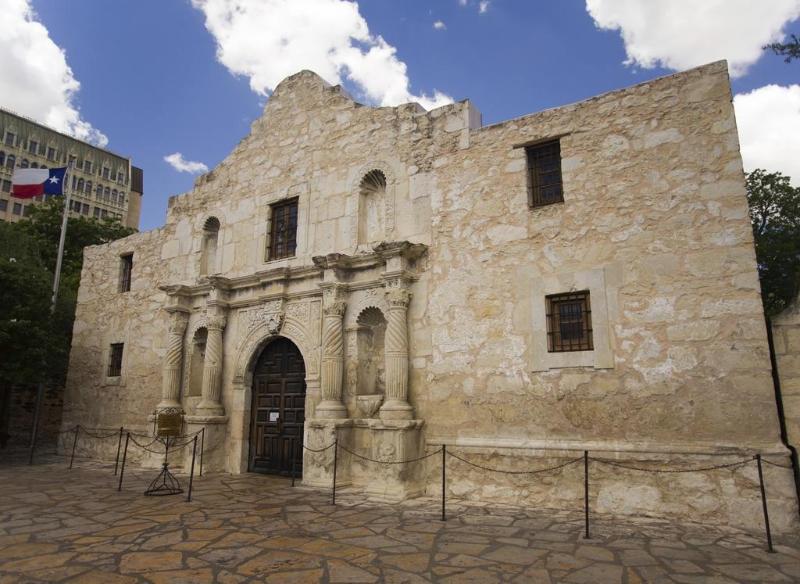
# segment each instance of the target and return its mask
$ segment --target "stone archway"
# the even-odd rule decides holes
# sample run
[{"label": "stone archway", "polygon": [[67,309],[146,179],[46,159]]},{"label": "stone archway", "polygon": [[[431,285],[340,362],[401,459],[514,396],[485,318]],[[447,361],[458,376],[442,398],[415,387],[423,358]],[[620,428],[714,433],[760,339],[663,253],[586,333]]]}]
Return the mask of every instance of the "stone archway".
[{"label": "stone archway", "polygon": [[306,371],[304,360],[298,347],[286,337],[275,337],[262,350],[253,369],[250,419],[248,471],[287,475],[293,472],[299,472],[302,466],[302,446],[304,431],[306,387],[305,381]]}]

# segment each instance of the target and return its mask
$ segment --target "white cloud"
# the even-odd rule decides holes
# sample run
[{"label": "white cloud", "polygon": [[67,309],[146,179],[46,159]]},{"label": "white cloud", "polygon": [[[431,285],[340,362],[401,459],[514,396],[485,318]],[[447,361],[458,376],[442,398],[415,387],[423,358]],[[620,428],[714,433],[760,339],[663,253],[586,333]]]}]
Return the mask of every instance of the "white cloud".
[{"label": "white cloud", "polygon": [[0,106],[31,118],[55,129],[100,146],[105,146],[108,142],[107,137],[82,118],[75,103],[75,98],[80,86],[67,62],[64,51],[53,42],[46,27],[38,21],[29,0],[4,0],[0,12],[0,54],[2,58],[0,69]]},{"label": "white cloud", "polygon": [[185,172],[193,174],[204,173],[208,171],[207,165],[201,162],[185,160],[180,152],[176,152],[166,156],[164,156],[164,160],[172,166],[176,170],[179,172]]},{"label": "white cloud", "polygon": [[626,63],[647,68],[659,66],[676,70],[681,70],[720,59],[727,59],[732,76],[743,76],[750,65],[756,62],[764,52],[762,46],[784,38],[783,26],[800,16],[800,0],[665,0],[659,1],[627,0],[586,0],[586,7],[599,29],[620,30],[628,58]]},{"label": "white cloud", "polygon": [[481,0],[479,3],[479,13],[482,14],[487,12],[490,5],[490,1],[488,0]]},{"label": "white cloud", "polygon": [[457,0],[459,1],[459,5],[463,7],[468,5],[468,0]]},{"label": "white cloud", "polygon": [[763,168],[769,171],[778,171],[793,178],[792,183],[796,186],[800,186],[800,119],[800,85],[795,84],[789,86],[769,85],[758,88],[748,93],[735,95],[734,102],[744,165],[746,172],[757,168]]},{"label": "white cloud", "polygon": [[433,28],[437,30],[442,30],[446,29],[446,26],[444,22],[440,20],[438,20],[433,23]]},{"label": "white cloud", "polygon": [[192,0],[193,6],[204,13],[206,27],[217,41],[217,59],[234,74],[249,77],[251,90],[267,96],[282,79],[303,69],[311,69],[331,83],[341,83],[343,78],[352,82],[368,101],[387,106],[414,101],[429,109],[453,102],[451,97],[435,90],[432,96],[411,94],[406,64],[397,58],[396,49],[379,36],[370,33],[366,20],[360,15],[358,3],[342,0]]}]

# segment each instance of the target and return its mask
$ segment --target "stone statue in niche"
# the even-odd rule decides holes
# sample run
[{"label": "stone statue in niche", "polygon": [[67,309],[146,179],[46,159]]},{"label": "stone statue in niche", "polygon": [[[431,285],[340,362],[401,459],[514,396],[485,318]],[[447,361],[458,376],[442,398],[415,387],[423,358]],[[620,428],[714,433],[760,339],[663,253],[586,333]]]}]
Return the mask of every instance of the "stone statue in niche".
[{"label": "stone statue in niche", "polygon": [[384,398],[385,388],[385,359],[384,348],[386,325],[386,320],[379,308],[369,307],[362,311],[357,320],[356,346],[357,358],[356,382],[357,392],[356,401],[360,414],[365,418],[374,418]]}]

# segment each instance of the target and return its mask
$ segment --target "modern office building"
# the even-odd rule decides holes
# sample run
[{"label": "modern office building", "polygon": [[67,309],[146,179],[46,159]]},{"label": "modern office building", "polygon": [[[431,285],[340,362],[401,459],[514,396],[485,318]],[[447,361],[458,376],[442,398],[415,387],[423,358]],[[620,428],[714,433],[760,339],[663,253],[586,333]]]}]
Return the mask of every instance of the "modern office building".
[{"label": "modern office building", "polygon": [[0,220],[17,221],[27,215],[29,208],[42,199],[16,199],[11,196],[12,175],[15,168],[41,168],[71,166],[67,184],[71,197],[71,214],[97,218],[116,217],[124,225],[138,229],[143,191],[143,171],[132,165],[131,159],[82,141],[12,112],[0,108]]}]

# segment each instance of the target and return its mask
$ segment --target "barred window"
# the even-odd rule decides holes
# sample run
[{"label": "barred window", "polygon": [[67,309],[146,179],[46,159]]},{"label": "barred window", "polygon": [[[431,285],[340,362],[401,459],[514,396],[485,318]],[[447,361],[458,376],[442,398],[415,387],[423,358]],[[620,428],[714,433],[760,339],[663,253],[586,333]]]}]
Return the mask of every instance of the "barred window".
[{"label": "barred window", "polygon": [[124,343],[112,343],[110,346],[108,373],[107,372],[108,377],[119,377],[121,374]]},{"label": "barred window", "polygon": [[560,144],[559,139],[526,147],[530,187],[530,206],[536,207],[563,202],[563,194],[561,170],[561,163]]},{"label": "barred window", "polygon": [[120,256],[120,267],[119,292],[128,292],[131,288],[131,284],[133,261],[133,254],[128,254]]},{"label": "barred window", "polygon": [[278,203],[271,206],[271,215],[270,240],[268,254],[268,260],[274,260],[294,256],[296,251],[296,240],[298,209],[298,199]]},{"label": "barred window", "polygon": [[548,332],[548,352],[561,352],[593,350],[593,345],[589,291],[568,293],[546,296],[546,312]]}]

